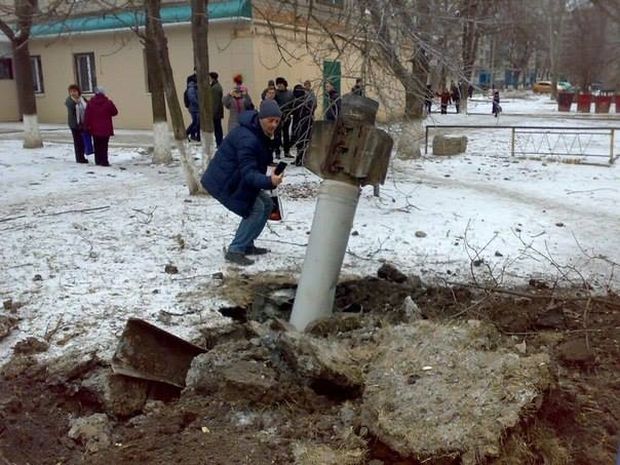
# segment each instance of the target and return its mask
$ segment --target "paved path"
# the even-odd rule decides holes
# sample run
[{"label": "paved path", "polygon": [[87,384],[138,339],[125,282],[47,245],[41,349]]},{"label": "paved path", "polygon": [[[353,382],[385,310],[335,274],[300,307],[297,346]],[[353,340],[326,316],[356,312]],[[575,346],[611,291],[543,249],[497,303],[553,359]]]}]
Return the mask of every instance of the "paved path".
[{"label": "paved path", "polygon": [[[110,146],[123,147],[148,147],[152,146],[152,130],[131,130],[115,129],[115,135],[110,140]],[[41,124],[40,131],[44,142],[61,143],[72,144],[73,140],[69,128],[65,125]],[[21,123],[0,123],[0,140],[16,140],[21,139],[22,133],[22,127]]]}]

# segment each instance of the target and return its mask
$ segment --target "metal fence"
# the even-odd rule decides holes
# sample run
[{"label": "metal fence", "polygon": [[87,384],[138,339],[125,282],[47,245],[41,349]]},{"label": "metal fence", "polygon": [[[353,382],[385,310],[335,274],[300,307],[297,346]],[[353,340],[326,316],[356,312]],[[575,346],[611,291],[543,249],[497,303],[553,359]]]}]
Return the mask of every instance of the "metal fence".
[{"label": "metal fence", "polygon": [[428,153],[429,132],[434,130],[473,129],[510,130],[510,156],[577,158],[590,159],[589,163],[597,163],[593,160],[605,159],[610,166],[620,157],[620,151],[615,149],[616,137],[616,131],[620,131],[620,127],[569,127],[547,126],[510,126],[488,125],[428,125],[425,131],[425,154]]}]

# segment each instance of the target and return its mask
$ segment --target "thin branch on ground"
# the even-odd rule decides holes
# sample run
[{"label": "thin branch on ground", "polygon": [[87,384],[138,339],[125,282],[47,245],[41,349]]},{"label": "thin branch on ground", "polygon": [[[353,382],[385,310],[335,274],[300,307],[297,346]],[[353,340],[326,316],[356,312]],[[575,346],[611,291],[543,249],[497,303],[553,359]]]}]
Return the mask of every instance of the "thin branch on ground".
[{"label": "thin branch on ground", "polygon": [[55,216],[72,213],[86,213],[95,211],[99,211],[108,209],[111,207],[108,205],[106,206],[96,207],[81,209],[74,209],[56,212],[43,214],[39,215],[34,215],[37,216],[42,217]]}]

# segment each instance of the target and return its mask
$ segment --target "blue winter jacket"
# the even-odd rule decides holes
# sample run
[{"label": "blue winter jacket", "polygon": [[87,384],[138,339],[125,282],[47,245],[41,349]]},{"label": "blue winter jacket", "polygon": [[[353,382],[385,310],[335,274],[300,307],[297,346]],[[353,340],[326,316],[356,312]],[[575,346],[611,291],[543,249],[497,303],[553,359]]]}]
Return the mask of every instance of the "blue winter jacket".
[{"label": "blue winter jacket", "polygon": [[240,126],[232,130],[224,139],[207,168],[201,179],[201,184],[211,195],[231,211],[245,218],[249,215],[260,190],[273,188],[271,178],[265,174],[268,166],[272,161],[272,154],[270,140],[263,132],[259,122],[257,111],[244,111],[240,116]]},{"label": "blue winter jacket", "polygon": [[199,106],[198,89],[197,82],[189,81],[187,85],[187,94],[189,102],[188,110],[191,112],[199,112],[200,110]]}]

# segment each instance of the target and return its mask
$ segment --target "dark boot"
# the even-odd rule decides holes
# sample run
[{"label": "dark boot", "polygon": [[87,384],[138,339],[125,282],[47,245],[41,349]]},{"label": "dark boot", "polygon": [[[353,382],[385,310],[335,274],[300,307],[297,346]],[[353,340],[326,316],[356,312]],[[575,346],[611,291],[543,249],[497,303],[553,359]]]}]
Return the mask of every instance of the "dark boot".
[{"label": "dark boot", "polygon": [[246,255],[262,255],[270,252],[270,250],[266,248],[264,248],[253,246],[249,246],[246,250]]},{"label": "dark boot", "polygon": [[225,255],[225,260],[238,265],[242,266],[246,266],[251,265],[255,263],[254,261],[246,257],[244,253],[238,252],[234,252],[228,251]]}]

